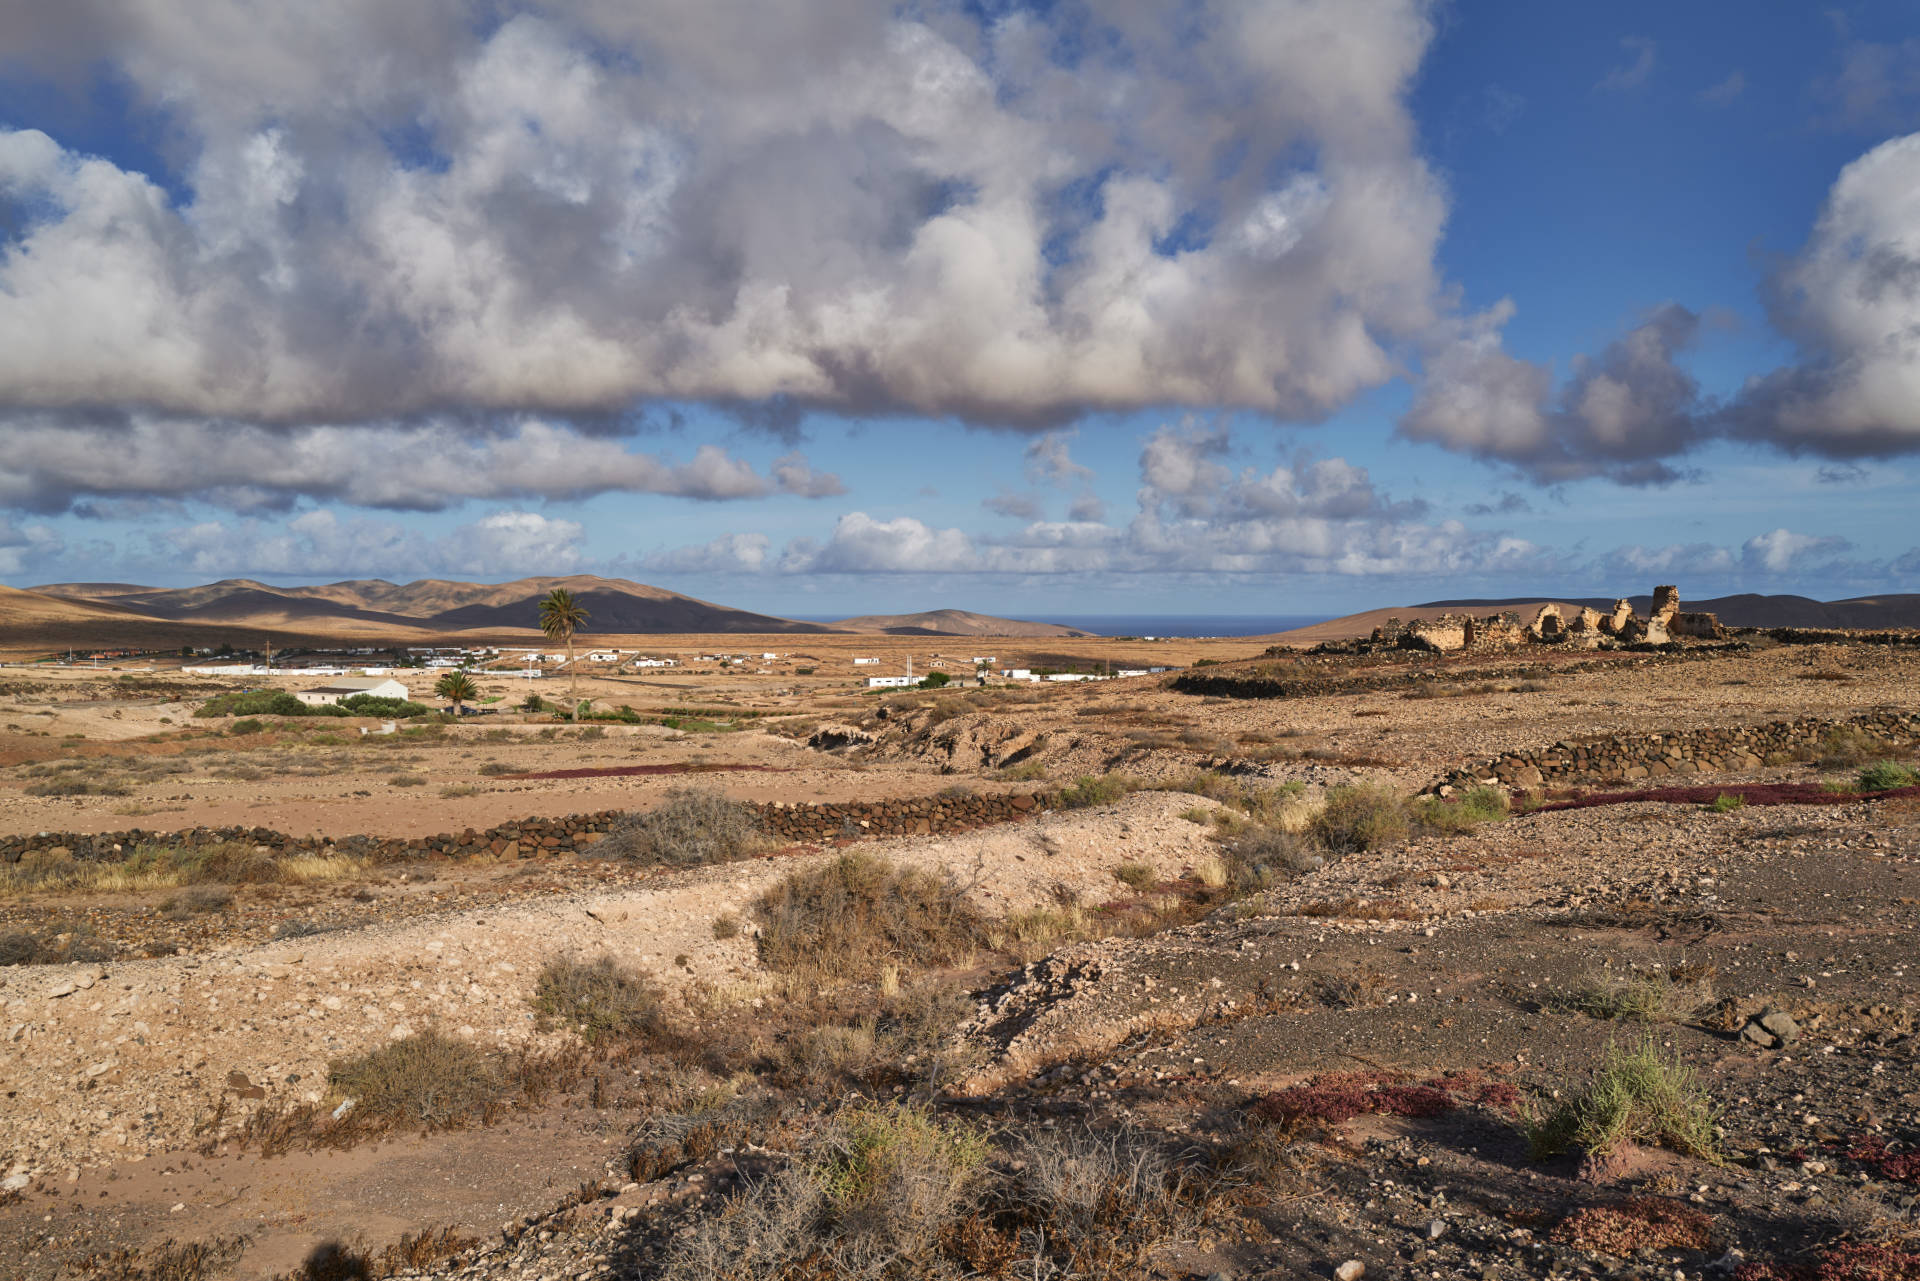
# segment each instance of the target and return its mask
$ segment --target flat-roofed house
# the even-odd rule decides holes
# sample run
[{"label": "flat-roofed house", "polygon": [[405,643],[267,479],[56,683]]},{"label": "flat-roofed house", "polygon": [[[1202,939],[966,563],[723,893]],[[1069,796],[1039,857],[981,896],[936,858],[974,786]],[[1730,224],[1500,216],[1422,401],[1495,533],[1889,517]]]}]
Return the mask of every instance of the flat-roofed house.
[{"label": "flat-roofed house", "polygon": [[357,695],[366,695],[383,698],[408,699],[408,689],[403,683],[390,677],[346,677],[333,679],[326,685],[295,692],[295,697],[307,705],[334,705]]}]

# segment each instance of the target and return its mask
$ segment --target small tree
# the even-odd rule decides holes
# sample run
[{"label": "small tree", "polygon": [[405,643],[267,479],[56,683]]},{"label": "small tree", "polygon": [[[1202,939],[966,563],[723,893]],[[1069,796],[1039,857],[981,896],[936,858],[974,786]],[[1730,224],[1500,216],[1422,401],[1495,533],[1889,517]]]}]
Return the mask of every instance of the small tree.
[{"label": "small tree", "polygon": [[577,672],[574,665],[573,640],[575,633],[589,617],[588,611],[576,601],[572,593],[565,588],[555,588],[542,600],[540,608],[540,627],[548,639],[563,642],[566,647],[570,683],[569,688],[569,699],[577,701]]},{"label": "small tree", "polygon": [[434,688],[436,694],[452,703],[455,715],[459,715],[462,703],[478,698],[478,688],[466,673],[452,669],[443,674],[437,681]]}]

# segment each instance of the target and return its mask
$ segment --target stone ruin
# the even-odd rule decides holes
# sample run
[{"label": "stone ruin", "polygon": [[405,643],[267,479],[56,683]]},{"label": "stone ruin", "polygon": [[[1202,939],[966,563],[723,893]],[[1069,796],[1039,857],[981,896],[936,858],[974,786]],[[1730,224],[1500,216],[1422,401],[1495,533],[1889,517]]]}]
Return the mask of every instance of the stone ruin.
[{"label": "stone ruin", "polygon": [[1570,619],[1553,602],[1542,605],[1526,623],[1512,610],[1479,617],[1453,613],[1405,622],[1393,617],[1372,632],[1368,648],[1399,648],[1437,653],[1506,651],[1544,643],[1591,650],[1672,644],[1681,639],[1720,640],[1728,635],[1713,613],[1683,613],[1677,585],[1655,586],[1648,617],[1638,617],[1628,599],[1618,599],[1609,613],[1583,607]]}]

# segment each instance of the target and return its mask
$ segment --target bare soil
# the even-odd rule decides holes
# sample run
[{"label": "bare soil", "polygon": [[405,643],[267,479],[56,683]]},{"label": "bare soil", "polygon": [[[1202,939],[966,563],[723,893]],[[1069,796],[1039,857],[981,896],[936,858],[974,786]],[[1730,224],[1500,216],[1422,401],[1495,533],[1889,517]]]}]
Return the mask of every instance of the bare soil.
[{"label": "bare soil", "polygon": [[[1153,1277],[1323,1277],[1354,1261],[1370,1276],[1704,1276],[1767,1260],[1811,1267],[1850,1243],[1919,1252],[1920,1138],[1920,804],[1910,797],[1711,810],[1696,796],[1517,814],[1459,835],[1414,832],[1245,894],[1209,897],[1232,807],[1173,788],[1208,770],[1254,789],[1376,784],[1406,797],[1464,762],[1588,733],[1716,726],[1917,705],[1920,654],[1835,644],[1684,659],[1629,654],[1582,672],[1543,663],[1530,691],[1492,659],[1448,662],[1459,697],[1412,699],[1382,692],[1249,701],[1181,696],[1156,682],[869,695],[775,680],[730,689],[744,715],[725,733],[489,716],[410,738],[357,733],[377,723],[321,719],[237,737],[192,713],[204,689],[123,695],[88,673],[23,677],[1,695],[0,832],[156,830],[247,822],[296,833],[426,835],[533,815],[649,807],[690,781],[750,800],[868,800],[1125,772],[1149,790],[972,833],[857,842],[858,850],[955,879],[988,921],[1074,912],[1087,926],[1026,948],[1013,941],[938,979],[967,993],[942,1042],[951,1073],[794,1085],[749,1056],[718,1066],[697,1049],[791,1001],[796,982],[761,963],[752,904],[772,884],[855,845],[774,848],[749,861],[683,870],[586,859],[393,863],[338,882],[237,887],[225,907],[185,918],[160,909],[167,892],[19,892],[0,899],[0,932],[67,926],[167,957],[0,968],[0,1176],[0,1247],[23,1278],[125,1275],[171,1242],[231,1241],[211,1275],[290,1275],[336,1246],[377,1254],[405,1237],[451,1229],[455,1248],[412,1271],[457,1276],[651,1277],[675,1246],[784,1164],[849,1092],[909,1098],[1001,1136],[1075,1129],[1146,1134],[1185,1160],[1227,1162],[1279,1090],[1341,1079],[1371,1090],[1433,1081],[1480,1082],[1431,1115],[1361,1115],[1289,1129],[1204,1229],[1166,1240],[1146,1265]],[[344,1150],[317,1142],[265,1157],[248,1118],[333,1102],[329,1065],[431,1027],[503,1055],[552,1054],[574,1065],[552,1093],[451,1131],[396,1128]],[[1717,1111],[1719,1161],[1632,1147],[1600,1162],[1530,1156],[1525,1116],[1578,1088],[1609,1048],[1647,1040],[1692,1068]],[[662,991],[689,1043],[618,1055],[539,1021],[529,1003],[539,969],[556,956],[607,954]],[[731,1083],[788,1100],[764,1129],[637,1176],[629,1154],[684,1083]],[[1682,976],[1709,996],[1671,1020],[1640,1024],[1580,1012],[1595,982],[1667,984]],[[1850,771],[1803,762],[1688,782],[1838,787]],[[76,760],[127,795],[31,796],[26,788]],[[1696,1226],[1690,1245],[1622,1245],[1651,1220]],[[851,748],[807,747],[817,724],[854,730]],[[717,682],[686,677],[677,694],[711,707]],[[1756,1018],[1791,1017],[1791,1038],[1757,1036]]]}]

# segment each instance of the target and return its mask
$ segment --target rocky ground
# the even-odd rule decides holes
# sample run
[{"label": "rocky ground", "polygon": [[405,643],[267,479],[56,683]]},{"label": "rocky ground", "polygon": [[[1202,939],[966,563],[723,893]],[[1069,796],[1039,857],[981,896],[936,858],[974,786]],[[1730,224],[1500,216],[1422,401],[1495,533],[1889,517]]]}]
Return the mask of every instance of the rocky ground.
[{"label": "rocky ground", "polygon": [[[944,1075],[810,1089],[691,1056],[589,1054],[532,1013],[533,976],[555,955],[608,953],[705,1013],[753,1018],[791,989],[764,965],[750,926],[755,899],[788,875],[839,856],[821,847],[690,871],[587,860],[391,865],[352,883],[253,887],[168,937],[176,956],[0,969],[3,1184],[0,1241],[22,1277],[433,1275],[572,1278],[657,1275],[791,1165],[850,1093],[925,1100],[937,1115],[999,1137],[993,1177],[1015,1179],[1029,1135],[1121,1134],[1212,1173],[1211,1192],[1127,1275],[1210,1277],[1798,1276],[1920,1276],[1919,1145],[1920,800],[1902,796],[1807,807],[1638,803],[1515,815],[1459,834],[1414,831],[1242,897],[1206,894],[1226,805],[1179,791],[1151,790],[973,833],[861,842],[859,849],[955,879],[992,920],[1078,909],[1092,925],[943,972],[967,994],[943,1040]],[[1462,667],[1462,696],[1413,700],[1375,693],[1239,702],[1113,687],[941,707],[930,696],[841,719],[870,742],[826,753],[769,734],[726,735],[718,759],[789,759],[823,794],[854,795],[870,780],[909,795],[1031,763],[1059,781],[1115,769],[1168,783],[1210,763],[1254,784],[1373,782],[1409,795],[1461,763],[1584,733],[1738,724],[1884,707],[1913,711],[1920,660],[1879,650],[1785,648],[1682,662],[1643,657],[1506,691]],[[550,1055],[553,1087],[465,1129],[369,1133],[357,1146],[294,1142],[269,1157],[247,1118],[279,1108],[330,1107],[329,1064],[431,1027],[505,1055]],[[1530,1153],[1526,1120],[1576,1091],[1610,1053],[1646,1045],[1691,1069],[1716,1110],[1712,1156],[1629,1143],[1602,1161]],[[688,1071],[769,1105],[710,1147],[639,1163]],[[151,901],[48,895],[0,902],[9,923],[140,915]],[[552,756],[566,741],[434,748],[448,781],[493,752]],[[1713,775],[1713,781],[1843,780],[1846,770],[1804,763]],[[1098,928],[1115,903],[1160,903],[1160,930]],[[1672,990],[1675,1000],[1626,1018],[1599,994]],[[576,751],[631,760],[641,749],[595,739]],[[752,774],[736,790],[794,786],[794,776]],[[270,937],[295,918],[327,928],[301,937]],[[1844,1270],[1876,1249],[1879,1274]]]}]

